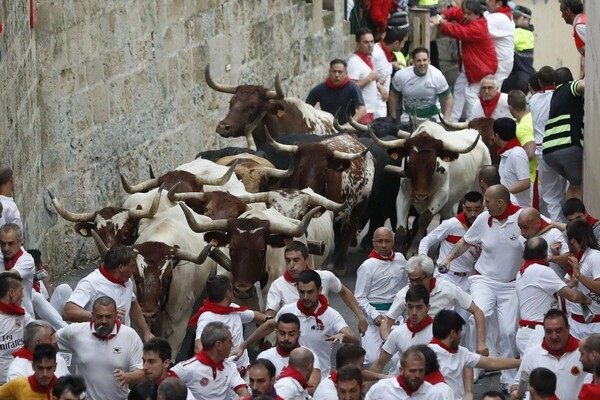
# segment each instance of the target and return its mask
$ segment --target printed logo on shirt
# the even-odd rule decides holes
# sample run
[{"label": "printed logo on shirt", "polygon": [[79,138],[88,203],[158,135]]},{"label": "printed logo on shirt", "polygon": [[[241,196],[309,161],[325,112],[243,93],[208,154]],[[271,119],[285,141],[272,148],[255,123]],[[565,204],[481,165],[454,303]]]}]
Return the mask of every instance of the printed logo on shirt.
[{"label": "printed logo on shirt", "polygon": [[200,385],[204,387],[205,386],[207,386],[209,382],[208,378],[204,377],[199,381]]},{"label": "printed logo on shirt", "polygon": [[600,304],[600,295],[598,294],[593,292],[590,292],[587,294],[596,304]]},{"label": "printed logo on shirt", "polygon": [[15,321],[15,326],[18,328],[20,328],[22,324],[21,321],[21,319],[20,318],[16,318]]},{"label": "printed logo on shirt", "polygon": [[314,331],[324,331],[324,325],[322,324],[316,324],[312,326],[311,325],[311,330]]},{"label": "printed logo on shirt", "polygon": [[114,348],[113,349],[113,354],[121,354],[122,352],[122,348],[120,347],[116,347]]},{"label": "printed logo on shirt", "polygon": [[573,366],[571,369],[571,374],[574,376],[578,376],[581,372],[578,366]]},{"label": "printed logo on shirt", "polygon": [[516,240],[519,236],[515,234],[514,234],[509,238],[512,240]]}]

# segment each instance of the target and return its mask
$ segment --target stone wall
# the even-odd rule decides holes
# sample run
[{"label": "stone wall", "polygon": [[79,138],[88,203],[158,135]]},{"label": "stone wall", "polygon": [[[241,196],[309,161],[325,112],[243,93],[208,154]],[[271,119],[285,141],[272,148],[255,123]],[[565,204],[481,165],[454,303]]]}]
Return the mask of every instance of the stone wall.
[{"label": "stone wall", "polygon": [[597,129],[600,125],[600,114],[598,109],[600,102],[600,71],[598,67],[600,60],[600,4],[596,1],[586,1],[587,33],[585,68],[586,72],[585,81],[586,90],[585,97],[585,128],[584,165],[584,180],[583,184],[584,202],[590,214],[597,217],[600,213],[600,174],[595,173],[600,170],[600,160],[597,156],[600,148],[600,136]]},{"label": "stone wall", "polygon": [[0,106],[1,158],[13,166],[17,180],[16,199],[25,221],[27,246],[40,247],[47,258],[62,272],[98,257],[93,244],[72,231],[72,225],[56,215],[47,194],[49,188],[68,209],[79,212],[92,211],[108,205],[120,205],[126,196],[118,179],[120,171],[132,181],[148,179],[148,164],[159,174],[192,159],[198,151],[245,143],[219,137],[215,132],[216,123],[226,115],[229,97],[209,89],[204,81],[204,66],[209,63],[214,78],[225,83],[253,83],[272,86],[276,72],[280,74],[284,91],[291,96],[304,97],[309,88],[324,78],[330,58],[347,56],[350,44],[347,25],[342,22],[344,0],[327,1],[325,11],[321,0],[146,0],[37,0],[37,26],[30,33],[27,2],[4,2],[0,13],[5,29],[0,38],[4,59],[0,65]]}]

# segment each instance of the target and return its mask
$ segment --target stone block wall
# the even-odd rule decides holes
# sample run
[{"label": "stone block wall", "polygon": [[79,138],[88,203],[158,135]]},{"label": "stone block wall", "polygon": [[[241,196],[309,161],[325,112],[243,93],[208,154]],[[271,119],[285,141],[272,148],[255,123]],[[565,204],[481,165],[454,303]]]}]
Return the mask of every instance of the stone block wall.
[{"label": "stone block wall", "polygon": [[46,258],[62,272],[98,258],[93,243],[73,233],[72,226],[56,214],[47,194],[50,189],[68,209],[79,212],[92,211],[108,205],[121,205],[126,196],[119,182],[119,171],[133,182],[147,179],[149,164],[158,175],[191,160],[198,151],[234,145],[244,145],[243,141],[222,138],[215,133],[216,124],[227,112],[229,97],[208,88],[204,80],[204,66],[210,64],[214,79],[230,84],[251,83],[272,87],[275,75],[279,73],[284,91],[291,96],[305,97],[310,87],[324,78],[330,58],[347,56],[353,44],[343,20],[343,0],[328,0],[324,11],[323,1],[286,0],[37,0],[37,26],[30,32],[28,2],[4,2],[0,9],[4,32],[0,34],[0,46],[5,58],[0,64],[0,158],[13,166],[17,180],[15,197],[24,218],[27,246],[41,248]]}]

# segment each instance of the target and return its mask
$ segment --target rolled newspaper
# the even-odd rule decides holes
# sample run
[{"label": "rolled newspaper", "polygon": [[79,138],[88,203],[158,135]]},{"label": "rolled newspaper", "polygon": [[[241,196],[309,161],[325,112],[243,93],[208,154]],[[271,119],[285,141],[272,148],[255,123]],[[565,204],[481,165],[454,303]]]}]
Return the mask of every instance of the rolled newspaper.
[{"label": "rolled newspaper", "polygon": [[525,396],[529,388],[529,373],[526,371],[522,371],[521,374],[519,382],[519,386],[517,392],[518,399],[519,398],[525,398]]}]

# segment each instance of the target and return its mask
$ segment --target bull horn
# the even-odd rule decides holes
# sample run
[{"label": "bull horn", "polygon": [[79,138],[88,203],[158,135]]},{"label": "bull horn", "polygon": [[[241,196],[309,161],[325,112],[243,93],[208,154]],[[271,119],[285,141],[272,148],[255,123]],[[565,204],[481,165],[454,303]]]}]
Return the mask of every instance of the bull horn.
[{"label": "bull horn", "polygon": [[285,96],[281,87],[280,78],[279,79],[279,74],[276,74],[275,81],[275,91],[271,91],[271,90],[267,91],[267,98],[271,99],[282,100],[286,97]]},{"label": "bull horn", "polygon": [[398,139],[390,141],[384,141],[377,137],[371,128],[369,126],[369,133],[374,143],[383,148],[387,149],[400,148],[404,148],[404,146],[406,139]]},{"label": "bull horn", "polygon": [[366,149],[358,153],[349,153],[336,150],[333,151],[333,154],[334,158],[346,160],[354,160],[364,156],[368,153],[369,149],[367,147]]},{"label": "bull horn", "polygon": [[394,165],[389,164],[384,167],[384,171],[388,173],[396,175],[402,177],[406,177],[406,173],[403,168],[395,165]]},{"label": "bull horn", "polygon": [[298,151],[298,145],[287,145],[276,142],[271,136],[266,127],[265,128],[265,134],[266,136],[268,141],[272,144],[275,149],[282,152],[295,153]]},{"label": "bull horn", "polygon": [[154,188],[158,186],[158,179],[154,178],[138,184],[136,185],[129,185],[123,173],[120,173],[120,178],[122,185],[124,189],[127,193],[132,194],[145,191]]},{"label": "bull horn", "polygon": [[194,192],[176,193],[176,189],[181,182],[176,183],[169,191],[167,197],[171,202],[182,201],[193,199],[204,201],[205,192]]},{"label": "bull horn", "polygon": [[454,129],[458,130],[467,129],[468,127],[468,122],[454,122],[446,121],[441,113],[440,112],[439,117],[441,122],[445,127]]},{"label": "bull horn", "polygon": [[334,120],[333,124],[334,128],[339,132],[340,131],[346,130],[340,124],[336,113],[335,117],[334,115]]},{"label": "bull horn", "polygon": [[105,244],[102,239],[94,229],[91,229],[91,234],[97,247],[99,253],[102,259],[104,258],[106,254],[109,249],[108,248]]},{"label": "bull horn", "polygon": [[292,227],[288,224],[283,224],[275,222],[270,222],[270,229],[271,233],[274,233],[286,235],[293,237],[299,237],[304,235],[309,224],[314,215],[318,212],[321,212],[321,207],[316,207],[311,210],[303,217],[302,221],[297,222],[295,227]]},{"label": "bull horn", "polygon": [[221,266],[228,271],[232,271],[232,263],[230,258],[219,249],[217,248],[213,248],[213,250],[209,253],[209,257],[216,262]]},{"label": "bull horn", "polygon": [[464,154],[469,152],[474,149],[478,142],[481,136],[479,133],[476,138],[473,142],[472,144],[465,148],[459,148],[448,143],[444,142],[444,150],[461,154]]},{"label": "bull horn", "polygon": [[205,68],[205,79],[209,87],[216,91],[224,93],[235,94],[237,87],[235,86],[221,84],[214,81],[213,80],[210,74],[210,66],[208,63]]},{"label": "bull horn", "polygon": [[321,195],[312,192],[309,196],[310,196],[309,204],[314,206],[315,205],[321,206],[327,210],[333,211],[335,212],[339,211],[345,207],[346,203],[341,204],[333,201]]},{"label": "bull horn", "polygon": [[411,136],[411,133],[403,130],[401,129],[400,128],[397,132],[396,136],[403,139],[407,138]]},{"label": "bull horn", "polygon": [[48,193],[55,208],[58,213],[62,217],[66,220],[72,222],[86,222],[93,221],[95,217],[96,213],[95,212],[85,213],[75,213],[68,211],[64,208],[60,202],[53,194],[49,189]]},{"label": "bull horn", "polygon": [[270,201],[270,193],[268,192],[261,192],[257,193],[254,193],[240,196],[236,196],[239,200],[245,203],[252,203],[263,202],[268,204]]},{"label": "bull horn", "polygon": [[411,124],[412,129],[415,130],[417,128],[418,124],[417,115],[413,113],[414,114],[410,114],[410,118]]},{"label": "bull horn", "polygon": [[199,254],[197,254],[177,248],[174,254],[174,257],[180,260],[184,261],[188,261],[197,264],[203,264],[214,246],[212,244],[208,243]]},{"label": "bull horn", "polygon": [[352,115],[347,111],[346,113],[346,117],[348,122],[352,127],[358,131],[363,132],[367,132],[369,128],[368,125],[365,125],[358,122],[353,119]]},{"label": "bull horn", "polygon": [[209,222],[203,222],[201,223],[197,221],[189,208],[183,203],[179,203],[179,205],[182,209],[189,226],[194,232],[201,233],[209,231],[222,231],[226,229],[227,225],[227,219],[212,220]]},{"label": "bull horn", "polygon": [[198,184],[207,185],[219,186],[224,185],[228,182],[235,171],[238,159],[231,164],[231,165],[227,171],[223,176],[214,178],[208,178],[196,176],[196,180]]},{"label": "bull horn", "polygon": [[291,177],[295,171],[295,166],[294,159],[292,156],[288,169],[284,170],[268,167],[257,167],[254,169],[259,169],[265,172],[268,177],[282,179]]},{"label": "bull horn", "polygon": [[326,242],[324,241],[307,240],[307,247],[309,251],[309,254],[320,256],[321,256],[325,253],[326,247]]},{"label": "bull horn", "polygon": [[133,219],[150,218],[154,217],[158,209],[160,203],[161,195],[163,188],[162,184],[156,193],[154,197],[151,205],[148,210],[132,208],[128,210],[128,217]]},{"label": "bull horn", "polygon": [[244,129],[245,135],[247,142],[247,147],[254,151],[258,150],[252,134],[257,127],[266,115],[266,111],[262,111],[259,115],[252,123],[246,125]]}]

